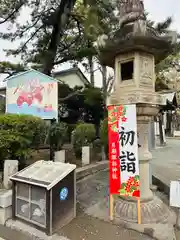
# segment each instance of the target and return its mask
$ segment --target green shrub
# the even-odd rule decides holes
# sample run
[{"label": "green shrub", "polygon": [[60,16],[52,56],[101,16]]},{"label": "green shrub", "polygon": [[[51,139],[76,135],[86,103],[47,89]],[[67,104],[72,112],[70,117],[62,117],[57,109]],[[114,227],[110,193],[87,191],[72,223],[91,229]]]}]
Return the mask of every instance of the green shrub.
[{"label": "green shrub", "polygon": [[9,114],[3,114],[1,115],[0,116],[0,160],[7,159],[7,158],[12,159],[16,159],[20,160],[25,159],[28,155],[32,147],[38,149],[39,145],[43,143],[44,143],[45,138],[46,134],[46,129],[47,129],[45,121],[39,118],[27,115]]},{"label": "green shrub", "polygon": [[58,122],[60,123],[55,123],[50,126],[49,133],[49,138],[51,138],[51,144],[53,145],[53,149],[56,151],[62,150],[61,149],[66,140],[67,136],[68,129],[68,125],[67,124],[63,122]]},{"label": "green shrub", "polygon": [[83,123],[78,123],[78,124],[72,133],[72,138],[71,138],[74,149],[76,156],[77,157],[81,157],[82,149],[82,147],[88,145],[92,144],[95,138],[95,128],[93,124]]},{"label": "green shrub", "polygon": [[100,131],[100,138],[102,143],[104,147],[106,156],[108,156],[108,119],[106,118],[101,122]]},{"label": "green shrub", "polygon": [[66,139],[68,143],[71,141],[72,130],[73,132],[74,128],[75,130],[76,124],[68,124],[67,138],[68,139]]},{"label": "green shrub", "polygon": [[0,112],[1,114],[5,112],[5,101],[2,100],[0,95]]}]

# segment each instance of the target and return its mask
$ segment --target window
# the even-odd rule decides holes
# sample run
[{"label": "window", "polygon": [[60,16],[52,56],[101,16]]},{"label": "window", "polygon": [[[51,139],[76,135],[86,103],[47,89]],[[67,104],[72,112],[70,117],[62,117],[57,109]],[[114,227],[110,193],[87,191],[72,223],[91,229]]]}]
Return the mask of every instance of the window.
[{"label": "window", "polygon": [[131,80],[133,79],[134,63],[134,61],[132,60],[124,63],[121,63],[121,77],[122,81]]}]

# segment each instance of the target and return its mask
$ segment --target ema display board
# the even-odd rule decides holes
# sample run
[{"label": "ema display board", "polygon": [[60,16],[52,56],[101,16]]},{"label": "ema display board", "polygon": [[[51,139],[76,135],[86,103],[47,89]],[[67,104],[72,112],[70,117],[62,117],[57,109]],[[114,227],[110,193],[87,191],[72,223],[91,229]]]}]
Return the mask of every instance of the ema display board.
[{"label": "ema display board", "polygon": [[54,79],[37,71],[33,70],[30,70],[23,73],[18,74],[7,79],[6,100],[6,112],[13,114],[24,114],[31,115],[45,119],[57,119],[58,115],[58,85],[57,80]]}]

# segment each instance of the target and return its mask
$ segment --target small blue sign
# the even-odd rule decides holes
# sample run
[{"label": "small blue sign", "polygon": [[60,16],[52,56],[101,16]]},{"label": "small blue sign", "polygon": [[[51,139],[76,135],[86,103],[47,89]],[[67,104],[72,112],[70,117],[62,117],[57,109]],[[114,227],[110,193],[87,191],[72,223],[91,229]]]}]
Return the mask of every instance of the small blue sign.
[{"label": "small blue sign", "polygon": [[60,200],[64,201],[64,199],[65,201],[68,195],[68,189],[65,187],[61,189],[60,194]]}]

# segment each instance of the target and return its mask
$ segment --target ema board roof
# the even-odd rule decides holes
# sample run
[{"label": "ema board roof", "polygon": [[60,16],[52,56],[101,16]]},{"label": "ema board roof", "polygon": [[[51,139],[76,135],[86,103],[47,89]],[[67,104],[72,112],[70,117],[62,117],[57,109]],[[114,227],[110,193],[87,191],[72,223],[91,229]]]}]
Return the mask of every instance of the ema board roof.
[{"label": "ema board roof", "polygon": [[58,162],[46,161],[41,160],[37,162],[22,170],[10,177],[10,179],[16,181],[30,184],[46,188],[48,190],[52,188],[54,186],[70,173],[74,170],[76,169],[76,165],[65,163]]},{"label": "ema board roof", "polygon": [[55,81],[59,81],[58,80],[51,77],[38,71],[34,69],[29,69],[29,70],[18,73],[11,76],[5,79],[8,83],[9,80],[15,79],[21,77],[27,76],[27,75],[32,73],[38,76],[38,75],[42,77],[40,78],[45,78],[49,80]]}]

